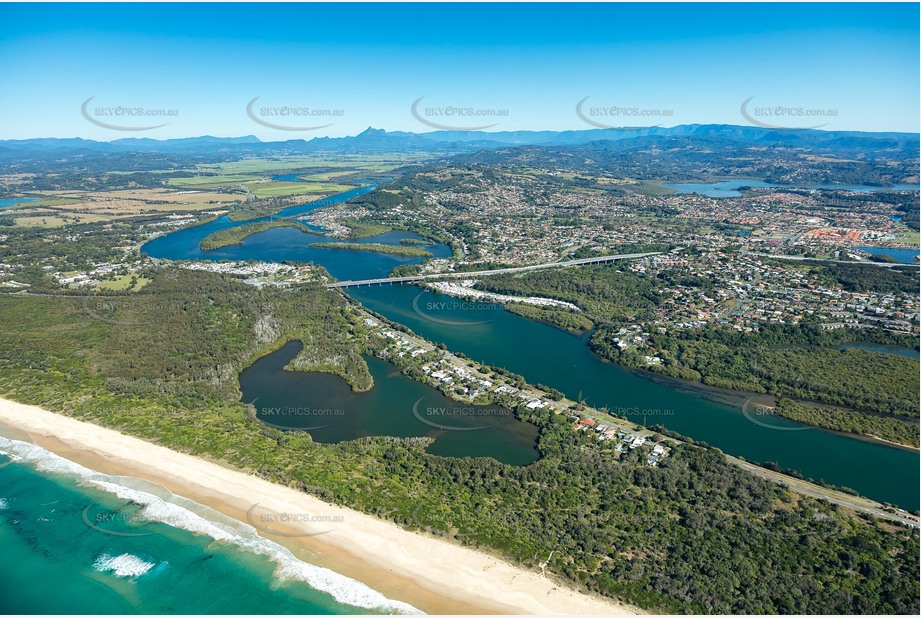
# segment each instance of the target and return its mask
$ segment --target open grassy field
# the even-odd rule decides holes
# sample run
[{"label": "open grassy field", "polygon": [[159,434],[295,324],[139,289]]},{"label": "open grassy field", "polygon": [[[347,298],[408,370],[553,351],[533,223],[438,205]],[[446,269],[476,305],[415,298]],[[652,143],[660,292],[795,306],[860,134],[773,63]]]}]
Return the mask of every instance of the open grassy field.
[{"label": "open grassy field", "polygon": [[55,207],[58,206],[62,206],[79,203],[81,200],[75,198],[51,197],[44,197],[32,202],[25,202],[18,205],[19,208],[29,208],[47,206]]},{"label": "open grassy field", "polygon": [[643,181],[632,187],[632,189],[638,193],[645,195],[652,196],[669,195],[677,192],[673,189],[657,183]]},{"label": "open grassy field", "polygon": [[199,176],[170,178],[168,182],[170,186],[184,188],[191,188],[229,186],[233,186],[258,180],[268,180],[268,177],[260,175],[232,174],[218,174],[214,175],[204,174]]},{"label": "open grassy field", "polygon": [[17,227],[60,227],[64,225],[81,222],[79,218],[71,217],[63,217],[51,214],[34,214],[20,217],[14,217],[14,225]]},{"label": "open grassy field", "polygon": [[152,281],[151,279],[143,277],[137,277],[135,285],[131,288],[131,282],[135,275],[131,274],[127,274],[121,276],[114,280],[101,282],[96,288],[100,290],[117,291],[124,291],[130,288],[133,292],[139,290]]},{"label": "open grassy field", "polygon": [[328,195],[349,190],[353,186],[319,182],[315,183],[289,182],[267,182],[265,183],[257,183],[247,184],[247,188],[258,198],[279,197],[293,195],[312,195],[321,194]]},{"label": "open grassy field", "polygon": [[[192,172],[200,175],[171,177],[166,181],[167,187],[136,188],[107,191],[40,191],[29,194],[38,200],[21,204],[5,210],[3,214],[12,217],[17,227],[58,227],[70,224],[115,220],[158,213],[221,212],[234,205],[252,198],[265,199],[303,196],[314,199],[345,191],[355,186],[347,183],[349,178],[362,178],[364,174],[381,174],[405,165],[429,159],[429,154],[401,154],[280,157],[242,160],[200,165],[192,169],[177,170],[176,174]],[[298,182],[275,181],[270,177],[290,171],[302,172]],[[1,178],[4,184],[12,186],[26,179],[24,175],[6,175]]]},{"label": "open grassy field", "polygon": [[213,192],[189,192],[166,189],[132,189],[128,190],[83,192],[70,191],[44,194],[37,201],[24,203],[5,209],[3,214],[13,217],[17,226],[26,227],[57,227],[61,225],[102,221],[111,221],[143,215],[162,213],[217,211],[226,210],[226,206],[245,200],[244,194],[225,194]]},{"label": "open grassy field", "polygon": [[299,178],[304,181],[315,182],[328,182],[334,179],[352,175],[358,172],[355,170],[340,170],[338,171],[331,171],[300,176]]},{"label": "open grassy field", "polygon": [[[224,170],[216,170],[218,174],[175,178],[169,180],[170,186],[183,189],[200,190],[207,192],[220,188],[244,188],[258,198],[265,198],[301,195],[329,194],[349,190],[352,186],[329,182],[333,177],[353,175],[360,170],[351,169],[320,173],[304,176],[300,182],[273,181],[266,170],[255,170],[250,173],[220,173]],[[265,166],[272,167],[271,171],[284,171],[270,165],[276,163],[271,161],[261,161]],[[303,167],[303,163],[297,167]]]},{"label": "open grassy field", "polygon": [[919,240],[921,240],[921,234],[916,231],[905,231],[894,238],[895,242],[915,245],[919,245]]}]

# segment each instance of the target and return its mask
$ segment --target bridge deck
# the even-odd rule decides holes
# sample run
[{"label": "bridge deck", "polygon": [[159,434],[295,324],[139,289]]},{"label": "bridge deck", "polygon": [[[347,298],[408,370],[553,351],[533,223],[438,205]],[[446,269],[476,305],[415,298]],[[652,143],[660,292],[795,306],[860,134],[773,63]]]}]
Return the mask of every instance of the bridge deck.
[{"label": "bridge deck", "polygon": [[527,266],[478,271],[433,274],[360,280],[342,281],[326,284],[325,288],[341,288],[399,283],[405,283],[440,278],[457,278],[478,277],[505,273],[522,272],[551,268],[557,268],[609,262],[626,259],[633,259],[661,254],[658,252],[648,252],[646,253],[622,254],[549,263]]}]

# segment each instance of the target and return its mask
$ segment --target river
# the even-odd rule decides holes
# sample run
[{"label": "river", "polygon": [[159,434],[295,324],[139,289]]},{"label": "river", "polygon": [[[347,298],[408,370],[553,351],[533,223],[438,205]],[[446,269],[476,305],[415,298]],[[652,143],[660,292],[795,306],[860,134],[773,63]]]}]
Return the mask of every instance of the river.
[{"label": "river", "polygon": [[903,264],[918,264],[918,260],[919,253],[918,249],[891,248],[885,247],[873,247],[863,246],[854,248],[876,255],[884,255],[893,258]]},{"label": "river", "polygon": [[[253,260],[276,262],[288,260],[321,264],[335,277],[342,280],[385,277],[398,265],[419,263],[422,259],[417,257],[346,250],[311,247],[311,243],[330,241],[330,237],[304,232],[294,228],[275,228],[262,233],[249,236],[240,244],[209,251],[202,250],[199,246],[201,239],[216,231],[270,219],[266,217],[240,222],[231,221],[226,215],[206,224],[177,231],[151,240],[142,247],[143,251],[152,257],[176,260]],[[362,187],[326,198],[287,208],[274,215],[274,219],[306,214],[319,208],[343,202],[371,191],[375,187]],[[403,231],[392,231],[381,235],[350,241],[363,244],[372,243],[397,244],[403,239],[421,239],[418,235]],[[424,247],[436,257],[449,257],[452,253],[449,247],[439,244]]]},{"label": "river", "polygon": [[798,186],[791,186],[775,184],[753,179],[735,179],[729,180],[700,183],[665,183],[663,186],[673,189],[679,194],[697,193],[708,197],[723,198],[742,196],[739,187],[766,188],[813,189],[844,190],[861,193],[866,193],[876,191],[919,190],[918,185],[898,185],[887,187],[864,185],[833,185],[829,184]]},{"label": "river", "polygon": [[[779,417],[766,417],[753,409],[724,405],[642,377],[604,360],[588,350],[585,340],[553,327],[511,314],[492,303],[466,303],[409,285],[350,288],[348,293],[365,306],[413,329],[418,334],[483,363],[501,367],[520,374],[529,381],[557,388],[573,399],[583,398],[590,404],[619,412],[648,425],[659,424],[695,439],[705,441],[731,454],[757,462],[773,461],[785,468],[796,469],[806,477],[852,488],[869,497],[911,509],[919,508],[919,457],[917,453],[793,423]],[[420,258],[314,249],[309,253],[303,248],[309,235],[295,230],[275,229],[250,237],[241,245],[214,252],[201,252],[197,243],[217,225],[233,225],[224,218],[206,225],[185,229],[147,243],[142,250],[153,257],[175,259],[216,259],[297,260],[321,263],[338,279],[364,279],[384,276],[397,263],[416,263]],[[428,248],[437,255],[447,255],[448,247],[440,245]],[[290,208],[310,211],[319,206],[309,204]],[[350,199],[355,191],[326,199]],[[371,242],[388,242],[380,238],[364,240]]]},{"label": "river", "polygon": [[710,443],[728,453],[757,462],[773,461],[785,468],[793,468],[811,478],[853,488],[866,496],[914,509],[919,505],[918,453],[870,442],[798,424],[779,417],[760,415],[753,405],[743,409],[718,403],[632,373],[595,355],[587,346],[585,338],[510,313],[493,304],[458,303],[456,299],[407,285],[349,289],[349,294],[365,306],[411,328],[417,334],[477,360],[521,374],[531,383],[540,383],[558,389],[573,399],[583,399],[592,406],[605,407],[646,425],[659,424],[693,438]]}]

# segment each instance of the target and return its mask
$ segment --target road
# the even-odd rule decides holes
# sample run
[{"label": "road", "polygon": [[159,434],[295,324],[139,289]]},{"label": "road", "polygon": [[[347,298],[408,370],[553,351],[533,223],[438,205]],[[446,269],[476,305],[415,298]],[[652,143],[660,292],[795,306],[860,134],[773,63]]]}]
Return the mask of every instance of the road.
[{"label": "road", "polygon": [[603,263],[627,259],[635,259],[660,254],[660,252],[649,252],[645,253],[622,254],[547,263],[527,266],[478,271],[443,273],[410,276],[348,281],[342,281],[326,284],[326,288],[344,288],[361,286],[413,282],[438,278],[469,278],[508,273],[523,272],[552,268],[561,268],[591,264]]},{"label": "road", "polygon": [[728,455],[724,454],[728,461],[760,477],[786,486],[799,493],[857,511],[871,514],[880,518],[898,522],[917,528],[921,527],[918,517],[901,509],[885,510],[882,504],[860,496],[855,496],[824,487],[755,465]]},{"label": "road", "polygon": [[747,252],[746,250],[745,254],[768,258],[802,261],[828,262],[833,263],[867,265],[889,268],[905,266],[918,268],[921,264],[917,263],[910,264],[908,263],[895,263],[867,261],[840,260],[824,258],[816,258],[800,256],[761,253],[757,252]]},{"label": "road", "polygon": [[[800,494],[819,499],[859,512],[871,514],[879,518],[900,523],[917,528],[921,528],[921,523],[918,517],[902,509],[885,509],[882,504],[862,496],[855,496],[762,467],[723,453],[728,462],[748,471],[761,478],[783,485]],[[644,429],[640,430],[636,422],[614,417],[587,406],[580,412],[600,423],[617,426],[629,433],[651,436],[655,431]],[[522,391],[545,401],[550,401],[558,414],[568,410],[575,402],[567,398],[555,401],[538,388],[529,384]],[[473,373],[478,375],[481,365],[471,359],[461,358],[446,350],[442,350],[444,359],[456,366],[464,367]],[[368,312],[366,308],[346,295],[343,295],[349,306],[364,318],[370,318],[387,323],[387,319]],[[401,331],[401,335],[416,344],[429,349],[438,349],[433,343],[413,333]],[[674,438],[667,438],[671,441],[684,443]]]}]

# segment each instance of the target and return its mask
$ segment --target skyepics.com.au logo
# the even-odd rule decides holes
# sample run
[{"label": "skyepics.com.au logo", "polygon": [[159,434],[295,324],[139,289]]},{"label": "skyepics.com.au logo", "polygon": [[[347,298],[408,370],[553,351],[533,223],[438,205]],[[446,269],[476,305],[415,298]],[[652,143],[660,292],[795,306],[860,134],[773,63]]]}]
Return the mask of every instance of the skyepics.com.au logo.
[{"label": "skyepics.com.au logo", "polygon": [[629,407],[616,407],[609,410],[612,415],[623,417],[668,417],[675,416],[677,410],[668,408],[646,408],[638,406],[631,406]]},{"label": "skyepics.com.au logo", "polygon": [[[578,117],[586,123],[597,128],[607,129],[649,128],[661,125],[665,120],[674,116],[674,110],[669,108],[647,108],[635,106],[615,105],[586,105],[590,97],[585,97],[577,103],[575,110]],[[653,123],[656,119],[660,122]]]},{"label": "skyepics.com.au logo", "polygon": [[415,313],[427,321],[450,326],[469,326],[485,324],[492,321],[491,319],[479,320],[455,320],[437,317],[441,314],[449,313],[454,314],[461,312],[472,316],[478,316],[504,309],[500,303],[458,299],[458,300],[437,301],[433,300],[425,301],[419,301],[426,292],[421,292],[412,300],[412,306]]},{"label": "skyepics.com.au logo", "polygon": [[[341,408],[324,408],[308,406],[256,406],[256,399],[249,403],[254,406],[259,420],[265,424],[277,429],[289,431],[307,431],[323,429],[331,424],[329,421],[335,418],[340,418],[346,416],[346,411]],[[299,422],[307,423],[301,426]]]},{"label": "skyepics.com.au logo", "polygon": [[803,509],[796,509],[787,511],[781,510],[759,513],[721,513],[717,518],[717,523],[724,525],[728,524],[748,528],[757,533],[769,536],[793,539],[800,539],[806,537],[814,537],[827,538],[843,533],[840,522],[834,517],[820,511],[810,511]]},{"label": "skyepics.com.au logo", "polygon": [[508,417],[512,414],[510,410],[498,407],[486,406],[469,406],[455,405],[427,406],[421,405],[426,397],[421,397],[414,404],[412,408],[412,414],[421,423],[440,430],[453,431],[474,431],[489,428],[492,424],[484,421],[500,417]]},{"label": "skyepics.com.au logo", "polygon": [[474,523],[467,525],[460,523],[459,518],[435,508],[428,507],[418,504],[410,515],[411,520],[421,529],[440,536],[450,536],[458,540],[471,539],[487,536],[494,536],[501,533],[507,536],[520,538],[524,531],[521,526],[521,518],[516,514],[507,510],[491,510],[487,512],[479,512],[475,510],[468,514],[467,519],[482,520],[484,532],[461,532],[460,528],[469,529],[474,528],[478,525]]},{"label": "skyepics.com.au logo", "polygon": [[450,105],[440,106],[426,106],[420,105],[425,97],[420,97],[411,104],[411,113],[414,118],[425,125],[439,130],[456,131],[475,131],[487,129],[497,126],[499,122],[493,122],[489,124],[474,124],[493,119],[506,119],[509,115],[509,110],[502,108],[488,108]]},{"label": "skyepics.com.au logo", "polygon": [[304,105],[258,106],[256,104],[260,97],[256,96],[246,105],[246,114],[250,119],[258,124],[272,129],[286,131],[311,131],[331,127],[336,122],[328,122],[324,124],[300,124],[307,122],[325,121],[331,119],[338,119],[344,116],[344,110],[337,108],[316,108]]},{"label": "skyepics.com.au logo", "polygon": [[246,513],[246,521],[260,532],[274,536],[287,537],[301,537],[318,536],[330,532],[338,526],[344,524],[344,516],[329,514],[314,514],[307,512],[278,512],[260,508],[258,502],[248,509]]},{"label": "skyepics.com.au logo", "polygon": [[756,105],[752,103],[754,96],[745,100],[741,105],[740,110],[741,114],[747,121],[756,126],[773,129],[790,129],[799,130],[816,129],[826,126],[829,122],[822,122],[818,124],[811,124],[815,121],[827,118],[836,118],[839,110],[828,108],[810,108],[801,106],[779,105]]},{"label": "skyepics.com.au logo", "polygon": [[127,537],[140,537],[152,535],[156,532],[144,530],[146,526],[153,524],[165,524],[180,527],[181,519],[177,517],[175,521],[171,522],[169,516],[150,517],[143,510],[137,511],[97,511],[92,504],[85,507],[81,514],[83,523],[93,530],[110,536]]},{"label": "skyepics.com.au logo", "polygon": [[753,404],[754,396],[744,402],[741,408],[743,416],[749,421],[756,425],[769,429],[783,431],[804,431],[812,429],[812,427],[804,426],[798,426],[791,421],[787,421],[777,413],[776,407]]},{"label": "skyepics.com.au logo", "polygon": [[148,124],[153,119],[175,118],[179,116],[179,109],[157,108],[149,108],[133,105],[113,105],[109,106],[91,105],[95,95],[85,100],[81,106],[81,115],[89,122],[95,125],[106,129],[119,131],[138,132],[148,131],[166,126],[168,122],[157,124]]},{"label": "skyepics.com.au logo", "polygon": [[113,325],[135,326],[142,325],[153,325],[170,313],[177,307],[177,303],[153,296],[119,297],[108,297],[89,295],[82,295],[81,301],[84,313],[96,320]]}]

